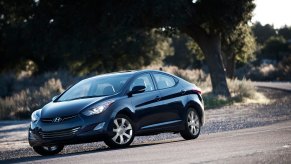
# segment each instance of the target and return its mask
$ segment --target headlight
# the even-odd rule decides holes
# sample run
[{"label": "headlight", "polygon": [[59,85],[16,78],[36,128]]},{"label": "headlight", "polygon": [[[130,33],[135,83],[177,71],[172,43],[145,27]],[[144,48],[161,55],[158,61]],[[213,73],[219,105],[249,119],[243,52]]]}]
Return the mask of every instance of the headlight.
[{"label": "headlight", "polygon": [[31,121],[34,122],[38,121],[40,116],[39,117],[40,112],[40,108],[39,110],[34,111],[31,116]]},{"label": "headlight", "polygon": [[82,112],[84,115],[89,116],[102,113],[104,111],[115,101],[113,100],[108,100],[110,101],[106,101],[100,104],[99,105],[92,108],[84,111],[85,112]]}]

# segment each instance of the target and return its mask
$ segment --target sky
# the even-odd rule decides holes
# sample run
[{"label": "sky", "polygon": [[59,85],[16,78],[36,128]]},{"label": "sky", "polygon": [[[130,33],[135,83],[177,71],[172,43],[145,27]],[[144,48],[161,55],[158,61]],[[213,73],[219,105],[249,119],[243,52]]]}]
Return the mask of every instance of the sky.
[{"label": "sky", "polygon": [[255,0],[256,6],[256,7],[253,14],[254,14],[252,21],[253,22],[260,21],[263,25],[268,24],[274,25],[275,28],[279,28],[285,25],[291,26],[291,0]]}]

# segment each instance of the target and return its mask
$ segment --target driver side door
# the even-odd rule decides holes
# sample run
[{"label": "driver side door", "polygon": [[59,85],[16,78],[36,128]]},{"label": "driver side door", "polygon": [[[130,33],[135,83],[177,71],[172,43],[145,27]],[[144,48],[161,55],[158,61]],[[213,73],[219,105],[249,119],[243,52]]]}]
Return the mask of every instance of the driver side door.
[{"label": "driver side door", "polygon": [[160,98],[160,94],[158,90],[156,89],[151,76],[149,73],[145,73],[141,75],[140,75],[133,80],[133,81],[130,85],[129,90],[131,91],[133,87],[138,86],[145,86],[145,91],[141,93],[134,94],[130,97],[132,105],[135,109],[136,127],[138,131],[142,131],[147,130],[152,128],[151,125],[157,124],[161,119],[158,110],[159,112],[160,104],[159,100]]}]

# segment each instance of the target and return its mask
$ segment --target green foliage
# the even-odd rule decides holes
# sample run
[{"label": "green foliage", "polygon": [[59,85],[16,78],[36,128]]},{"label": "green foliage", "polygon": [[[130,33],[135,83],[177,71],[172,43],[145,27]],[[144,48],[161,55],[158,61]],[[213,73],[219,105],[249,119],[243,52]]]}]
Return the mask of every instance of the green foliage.
[{"label": "green foliage", "polygon": [[278,30],[278,34],[284,37],[285,40],[290,40],[291,38],[291,27],[290,26],[288,27],[289,26],[285,26],[283,27]]},{"label": "green foliage", "polygon": [[171,44],[175,54],[167,56],[163,61],[165,65],[173,65],[183,69],[190,68],[195,68],[197,69],[202,67],[202,62],[204,58],[202,51],[194,40],[188,36],[184,34],[179,33],[172,37],[172,44]]},{"label": "green foliage", "polygon": [[272,25],[267,24],[263,26],[260,22],[256,22],[252,27],[252,30],[256,38],[257,44],[258,42],[261,46],[262,45],[271,37],[276,35],[276,31]]},{"label": "green foliage", "polygon": [[258,56],[261,58],[265,58],[280,61],[284,56],[288,55],[288,51],[291,51],[289,50],[288,49],[288,44],[287,44],[285,39],[281,36],[274,36],[270,38],[265,42],[265,44],[263,48],[262,47],[261,54]]},{"label": "green foliage", "polygon": [[223,51],[226,58],[230,55],[234,55],[235,57],[235,61],[238,62],[246,63],[255,58],[254,54],[256,47],[256,42],[250,27],[248,24],[242,24],[238,26],[237,26],[235,30],[229,33],[225,34],[225,35],[222,40],[222,51]]},{"label": "green foliage", "polygon": [[[217,64],[209,69],[213,79],[213,86],[215,93],[225,94],[229,95],[221,59],[221,53],[220,46],[215,46],[220,44],[220,37],[222,33],[226,33],[235,29],[239,24],[248,22],[251,17],[251,13],[255,6],[252,0],[199,0],[194,4],[192,0],[168,1],[161,0],[149,1],[139,0],[119,1],[115,0],[99,1],[69,1],[45,0],[37,1],[31,0],[19,1],[1,0],[0,3],[2,9],[0,15],[4,15],[1,21],[1,35],[0,52],[5,57],[1,60],[0,71],[4,71],[13,68],[23,69],[21,61],[32,61],[36,66],[37,73],[56,70],[60,68],[68,69],[72,72],[82,75],[91,72],[101,72],[114,71],[122,69],[133,69],[159,61],[169,55],[173,54],[173,50],[170,47],[172,40],[164,36],[152,35],[153,29],[165,29],[163,33],[171,33],[178,30],[192,37],[207,56],[207,61],[212,67],[214,59]],[[208,43],[208,38],[213,39],[212,42]],[[206,43],[211,46],[205,46]]]},{"label": "green foliage", "polygon": [[228,99],[223,96],[218,96],[211,93],[208,93],[204,95],[204,99],[205,109],[209,109],[216,108],[224,106],[233,104],[233,100],[232,99]]},{"label": "green foliage", "polygon": [[277,64],[265,64],[258,66],[254,66],[250,68],[246,68],[238,75],[240,78],[245,77],[249,79],[251,79],[255,81],[290,81],[291,79],[291,65],[290,67],[291,60],[291,56],[289,55],[290,56],[286,56]]},{"label": "green foliage", "polygon": [[200,14],[199,21],[202,26],[210,33],[221,33],[229,31],[231,31],[238,25],[242,23],[246,23],[251,19],[252,15],[252,11],[255,7],[255,5],[252,0],[198,0],[196,6],[197,4],[197,13],[195,14]]},{"label": "green foliage", "polygon": [[239,39],[235,40],[239,42],[237,47],[241,48],[237,50],[236,60],[243,63],[246,63],[256,58],[254,53],[256,49],[256,44],[255,39],[250,28],[246,23],[245,26],[241,27],[242,28],[243,28],[240,33],[240,41],[238,41]]},{"label": "green foliage", "polygon": [[157,61],[173,53],[171,49],[167,48],[172,41],[160,35],[153,35],[153,28],[165,28],[165,33],[169,31],[174,31],[174,28],[182,30],[194,22],[199,26],[204,26],[211,31],[223,31],[227,29],[232,29],[237,23],[249,20],[250,12],[254,6],[251,0],[234,0],[230,1],[222,0],[205,0],[194,3],[189,0],[166,2],[168,1],[127,1],[127,2],[111,0],[102,2],[88,1],[84,2],[72,1],[35,1],[31,0],[17,1],[2,0],[0,4],[2,9],[0,24],[1,35],[0,50],[4,60],[1,60],[1,71],[17,67],[23,70],[23,66],[18,61],[33,61],[37,67],[36,71],[41,72],[63,68],[67,68],[77,73],[84,74],[93,71],[113,71],[121,69],[134,69]]},{"label": "green foliage", "polygon": [[280,77],[282,78],[278,80],[286,80],[284,81],[288,80],[291,81],[291,64],[290,66],[291,60],[291,55],[288,56],[283,58],[283,60],[279,63],[279,67],[278,72],[279,72],[283,75],[279,76]]},{"label": "green foliage", "polygon": [[266,59],[273,61],[272,64],[257,66],[256,68],[253,68],[253,71],[248,73],[248,78],[249,77],[255,80],[284,80],[288,79],[288,73],[283,70],[288,70],[288,66],[284,63],[289,59],[291,52],[289,39],[291,38],[291,28],[287,26],[282,27],[278,29],[274,29],[274,27],[268,24],[263,27],[260,23],[256,23],[252,28],[256,37],[260,44],[257,48],[257,59],[261,60]]}]

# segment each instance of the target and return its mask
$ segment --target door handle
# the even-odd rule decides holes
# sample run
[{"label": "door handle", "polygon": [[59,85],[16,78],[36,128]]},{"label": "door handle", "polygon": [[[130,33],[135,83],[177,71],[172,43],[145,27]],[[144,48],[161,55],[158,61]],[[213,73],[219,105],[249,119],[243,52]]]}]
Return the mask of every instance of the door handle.
[{"label": "door handle", "polygon": [[180,94],[181,93],[183,96],[186,92],[186,90],[181,90]]}]

